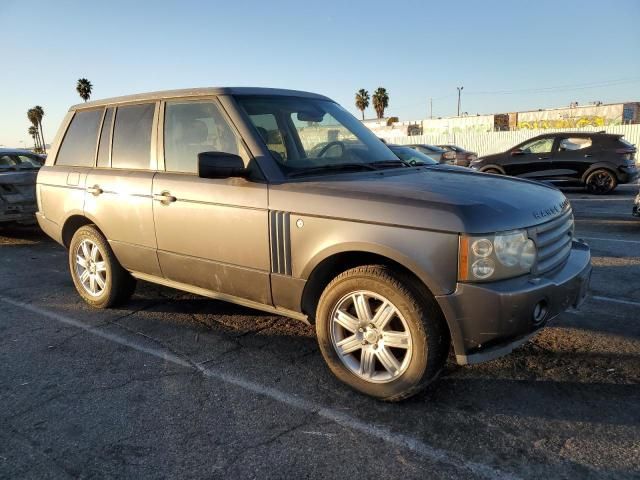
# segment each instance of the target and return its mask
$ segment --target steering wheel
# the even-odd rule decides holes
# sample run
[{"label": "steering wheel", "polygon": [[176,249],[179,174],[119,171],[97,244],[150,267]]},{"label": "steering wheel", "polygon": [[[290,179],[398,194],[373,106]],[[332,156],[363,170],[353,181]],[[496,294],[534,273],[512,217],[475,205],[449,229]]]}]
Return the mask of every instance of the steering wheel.
[{"label": "steering wheel", "polygon": [[319,151],[318,156],[318,158],[323,157],[326,152],[332,147],[338,144],[341,148],[341,152],[340,156],[343,156],[346,150],[346,147],[344,143],[340,141],[332,141],[328,143]]}]

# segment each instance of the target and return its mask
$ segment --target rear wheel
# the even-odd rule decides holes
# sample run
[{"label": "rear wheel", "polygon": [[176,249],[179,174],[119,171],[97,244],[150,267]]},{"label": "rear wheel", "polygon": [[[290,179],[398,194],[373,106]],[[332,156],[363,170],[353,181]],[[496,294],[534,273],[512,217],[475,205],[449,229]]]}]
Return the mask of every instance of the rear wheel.
[{"label": "rear wheel", "polygon": [[500,175],[503,173],[499,170],[494,168],[489,168],[485,170],[482,170],[482,173],[488,173],[493,174]]},{"label": "rear wheel", "polygon": [[136,281],[119,263],[105,238],[95,227],[88,225],[78,229],[72,238],[69,250],[69,265],[72,278],[77,291],[87,303],[97,308],[107,308],[127,301],[135,291]]},{"label": "rear wheel", "polygon": [[614,174],[608,170],[604,169],[598,169],[591,173],[590,173],[586,180],[586,187],[589,192],[595,194],[605,194],[609,193],[615,189],[617,185],[617,180]]},{"label": "rear wheel", "polygon": [[319,344],[324,358],[332,372],[341,380],[358,391],[388,401],[399,401],[417,393],[437,377],[445,364],[449,348],[449,335],[442,315],[434,299],[416,287],[411,280],[384,266],[362,266],[347,271],[338,276],[327,286],[320,299],[317,311],[316,324]]}]

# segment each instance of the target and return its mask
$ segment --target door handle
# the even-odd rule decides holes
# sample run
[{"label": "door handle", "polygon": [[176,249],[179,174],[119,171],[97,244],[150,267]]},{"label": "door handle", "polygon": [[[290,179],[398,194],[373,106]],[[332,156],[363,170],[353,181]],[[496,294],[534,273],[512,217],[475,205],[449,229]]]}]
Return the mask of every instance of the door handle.
[{"label": "door handle", "polygon": [[94,185],[94,186],[86,188],[86,192],[87,192],[95,196],[97,196],[103,193],[103,191],[98,185]]},{"label": "door handle", "polygon": [[590,154],[586,154],[585,153],[584,158],[590,158],[594,155]]},{"label": "door handle", "polygon": [[541,160],[547,160],[551,158],[549,157],[538,157],[540,161]]},{"label": "door handle", "polygon": [[175,196],[170,195],[169,191],[165,191],[160,194],[154,194],[153,196],[153,200],[162,203],[163,205],[167,205],[176,201],[177,200]]}]

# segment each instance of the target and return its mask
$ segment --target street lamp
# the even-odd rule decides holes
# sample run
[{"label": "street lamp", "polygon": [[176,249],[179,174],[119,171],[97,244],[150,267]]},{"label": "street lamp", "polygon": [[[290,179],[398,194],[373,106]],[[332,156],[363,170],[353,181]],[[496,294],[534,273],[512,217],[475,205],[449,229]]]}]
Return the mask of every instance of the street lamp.
[{"label": "street lamp", "polygon": [[457,86],[458,94],[458,105],[457,114],[458,118],[460,116],[461,102],[461,91],[462,91],[464,87],[462,86],[458,87]]}]

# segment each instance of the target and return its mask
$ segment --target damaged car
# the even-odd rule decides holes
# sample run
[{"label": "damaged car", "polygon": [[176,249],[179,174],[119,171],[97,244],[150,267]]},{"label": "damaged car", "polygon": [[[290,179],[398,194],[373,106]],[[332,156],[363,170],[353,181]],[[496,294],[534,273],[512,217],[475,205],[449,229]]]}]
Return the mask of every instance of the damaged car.
[{"label": "damaged car", "polygon": [[11,223],[34,224],[37,207],[35,188],[37,173],[45,160],[42,156],[26,150],[0,149],[0,225]]}]

